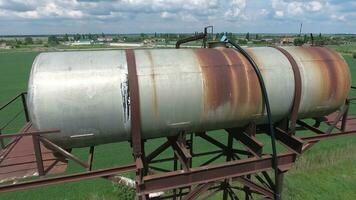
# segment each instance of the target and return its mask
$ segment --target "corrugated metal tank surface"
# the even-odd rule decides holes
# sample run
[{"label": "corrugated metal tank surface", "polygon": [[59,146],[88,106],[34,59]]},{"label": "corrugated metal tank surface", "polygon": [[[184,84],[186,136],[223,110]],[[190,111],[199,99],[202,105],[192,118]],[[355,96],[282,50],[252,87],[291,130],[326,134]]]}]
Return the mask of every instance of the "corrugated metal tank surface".
[{"label": "corrugated metal tank surface", "polygon": [[[218,48],[216,49],[152,49],[134,50],[138,75],[143,138],[155,138],[168,136],[183,131],[191,132],[244,126],[251,121],[261,124],[267,121],[258,79],[251,65],[239,52],[230,48]],[[128,76],[125,50],[113,50],[111,51],[89,51],[42,53],[34,61],[30,78],[28,92],[28,106],[31,119],[37,129],[60,128],[60,133],[45,135],[52,141],[66,148],[79,147],[121,141],[130,140],[130,101],[128,93]],[[347,65],[341,56],[328,48],[320,47],[283,47],[291,54],[298,64],[302,80],[302,93],[299,118],[322,116],[338,109],[344,102],[350,89],[350,73]],[[246,48],[258,65],[266,83],[274,122],[289,115],[293,103],[295,82],[291,65],[286,57],[279,51],[270,47]]]}]

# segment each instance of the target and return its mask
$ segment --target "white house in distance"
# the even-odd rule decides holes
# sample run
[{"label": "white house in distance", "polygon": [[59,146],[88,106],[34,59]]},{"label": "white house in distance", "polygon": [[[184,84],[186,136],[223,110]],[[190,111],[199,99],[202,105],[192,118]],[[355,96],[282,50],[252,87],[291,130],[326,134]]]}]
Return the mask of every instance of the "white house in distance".
[{"label": "white house in distance", "polygon": [[7,45],[5,42],[4,43],[0,43],[0,49],[11,49],[12,47]]},{"label": "white house in distance", "polygon": [[113,38],[109,36],[104,36],[106,37],[98,37],[97,40],[99,42],[112,42],[113,40]]},{"label": "white house in distance", "polygon": [[94,43],[94,41],[92,40],[79,40],[72,42],[71,45],[74,46],[75,46],[90,45]]}]

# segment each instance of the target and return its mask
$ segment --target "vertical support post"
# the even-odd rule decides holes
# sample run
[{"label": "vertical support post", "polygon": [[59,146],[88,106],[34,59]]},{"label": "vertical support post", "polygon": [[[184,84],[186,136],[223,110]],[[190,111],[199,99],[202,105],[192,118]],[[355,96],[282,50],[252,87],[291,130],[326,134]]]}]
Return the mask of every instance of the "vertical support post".
[{"label": "vertical support post", "polygon": [[[231,132],[227,132],[228,134],[228,143],[227,145],[228,149],[227,147],[228,152],[224,152],[226,153],[226,162],[231,161],[232,157],[233,150],[232,152],[233,146],[233,137]],[[223,200],[227,200],[229,192],[227,187],[229,187],[228,181],[226,178],[226,181],[225,179],[223,183],[222,181],[223,193]]]},{"label": "vertical support post", "polygon": [[[4,149],[5,147],[4,141],[3,138],[0,138],[0,150]],[[2,129],[0,129],[0,137],[2,134]]]},{"label": "vertical support post", "polygon": [[[254,122],[250,122],[248,126],[245,131],[249,136],[254,137],[256,136],[256,124]],[[244,186],[245,196],[245,200],[248,200],[252,199],[250,198],[251,196],[251,192],[250,187],[246,186]],[[251,175],[247,175],[246,178],[249,180],[251,180]],[[249,157],[249,158],[253,156],[251,155],[247,156]]]},{"label": "vertical support post", "polygon": [[276,184],[276,191],[278,199],[282,199],[281,195],[282,195],[283,184],[284,176],[284,172],[283,172],[279,170],[278,171],[277,177],[278,181],[278,184]]},{"label": "vertical support post", "polygon": [[344,132],[346,127],[347,120],[349,108],[349,104],[350,104],[349,100],[346,100],[345,105],[346,107],[347,105],[347,107],[342,118],[341,131]]},{"label": "vertical support post", "polygon": [[[178,159],[174,152],[173,151],[174,160],[173,167],[173,171],[177,171],[178,167],[178,160],[177,162]],[[173,200],[177,200],[177,189],[174,189],[173,192]]]},{"label": "vertical support post", "polygon": [[89,150],[88,165],[89,165],[88,170],[89,171],[93,170],[92,169],[92,165],[94,153],[94,148],[96,147],[92,146],[91,146]]},{"label": "vertical support post", "polygon": [[44,170],[43,161],[42,157],[41,148],[39,140],[39,136],[35,134],[33,136],[32,134],[33,143],[35,154],[37,167],[39,176],[43,176],[45,175]]},{"label": "vertical support post", "polygon": [[29,116],[28,111],[26,100],[25,93],[21,93],[21,97],[24,110],[26,122],[29,122],[30,120]]}]

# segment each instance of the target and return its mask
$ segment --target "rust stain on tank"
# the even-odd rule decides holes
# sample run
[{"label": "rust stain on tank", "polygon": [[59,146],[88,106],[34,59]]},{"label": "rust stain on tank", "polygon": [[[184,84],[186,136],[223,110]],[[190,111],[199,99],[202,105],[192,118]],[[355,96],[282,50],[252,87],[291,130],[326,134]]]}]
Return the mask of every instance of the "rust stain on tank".
[{"label": "rust stain on tank", "polygon": [[218,107],[227,103],[231,105],[231,111],[229,112],[229,116],[236,116],[245,112],[244,114],[251,113],[260,105],[261,99],[260,89],[256,75],[251,71],[252,67],[247,60],[238,51],[231,49],[224,48],[222,49],[195,49],[194,51],[199,61],[203,76],[204,94],[204,105],[205,111],[209,111],[217,109]]},{"label": "rust stain on tank", "polygon": [[313,61],[314,66],[318,68],[320,72],[321,77],[323,77],[322,89],[321,87],[320,89],[320,93],[323,94],[322,97],[321,102],[327,103],[331,100],[336,96],[337,96],[337,87],[336,83],[338,82],[337,71],[335,68],[337,67],[334,62],[334,59],[327,53],[325,48],[320,47],[316,47],[310,48],[311,47],[307,47],[302,50],[308,51],[306,52],[315,59]]},{"label": "rust stain on tank", "polygon": [[[264,115],[265,113],[265,105],[264,100],[262,96],[261,86],[260,85],[259,80],[252,66],[246,58],[244,58],[244,62],[248,62],[248,68],[247,70],[249,79],[248,84],[249,82],[250,94],[251,96],[250,103],[251,101],[253,106],[254,104],[254,113]],[[255,53],[248,48],[244,50],[248,51],[247,52],[252,58],[259,68],[260,72],[263,73],[263,69],[261,67],[261,63],[263,63],[263,62],[259,60],[259,57],[255,55]]]},{"label": "rust stain on tank", "polygon": [[146,51],[150,62],[150,67],[151,71],[150,76],[152,81],[153,93],[153,99],[152,104],[153,110],[155,117],[159,117],[158,105],[157,90],[156,78],[155,71],[155,64],[152,55],[151,51]]}]

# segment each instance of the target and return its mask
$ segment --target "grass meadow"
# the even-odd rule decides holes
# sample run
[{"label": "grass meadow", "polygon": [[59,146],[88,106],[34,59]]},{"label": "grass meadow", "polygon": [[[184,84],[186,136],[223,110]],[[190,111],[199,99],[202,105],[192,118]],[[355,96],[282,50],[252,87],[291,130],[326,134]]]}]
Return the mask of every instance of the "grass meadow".
[{"label": "grass meadow", "polygon": [[[320,142],[300,157],[293,168],[285,175],[283,195],[283,199],[300,200],[316,199],[331,200],[337,199],[350,200],[356,200],[356,136],[349,136]],[[122,187],[102,179],[94,179],[85,181],[48,186],[30,190],[7,193],[0,194],[0,200],[20,199],[23,200],[27,199],[46,200],[50,199],[59,200],[92,200],[103,199],[107,200],[116,199],[132,199],[134,196],[134,191],[128,188]],[[12,97],[23,91],[26,91],[28,77],[32,63],[38,52],[0,52],[0,105],[2,105]],[[132,157],[128,142],[117,143],[98,146],[95,153],[94,160],[94,169],[113,166],[132,162]],[[344,54],[345,59],[349,64],[353,79],[353,85],[356,85],[356,59],[354,59],[348,54]],[[208,149],[213,151],[214,147],[202,140],[195,140],[194,148],[203,151]],[[10,118],[6,118],[6,113],[13,113],[19,111],[19,105],[15,105],[1,114],[0,112],[0,126]],[[3,131],[7,133],[15,132],[23,123],[24,119],[20,117],[10,126]],[[88,148],[82,148],[73,150],[73,153],[85,160],[87,157]],[[70,161],[69,166],[66,173],[77,171],[83,171],[80,166]],[[148,142],[147,148],[152,149],[165,140],[161,139],[156,139]],[[270,148],[269,138],[259,134],[258,138],[263,141],[267,150]],[[214,131],[213,135],[223,141],[228,138],[220,131]],[[353,106],[350,112],[356,115],[356,106]],[[165,151],[164,156],[172,155],[172,151]],[[217,194],[213,199],[221,199],[221,194]],[[203,161],[201,160],[195,160],[194,165]],[[160,165],[166,167],[172,167],[166,164]],[[126,176],[133,177],[133,173]],[[345,49],[342,46],[337,49]],[[279,145],[281,151],[284,148]]]}]

